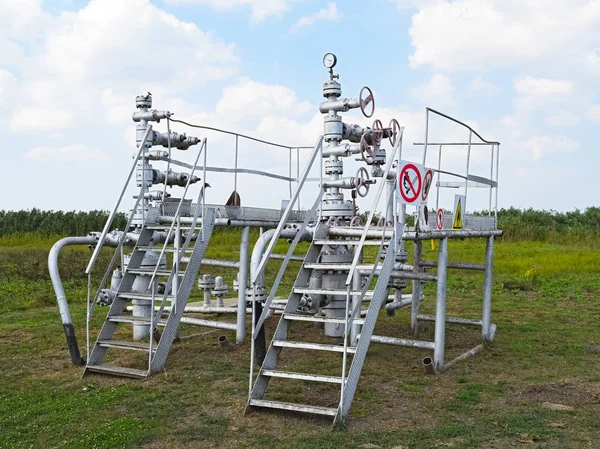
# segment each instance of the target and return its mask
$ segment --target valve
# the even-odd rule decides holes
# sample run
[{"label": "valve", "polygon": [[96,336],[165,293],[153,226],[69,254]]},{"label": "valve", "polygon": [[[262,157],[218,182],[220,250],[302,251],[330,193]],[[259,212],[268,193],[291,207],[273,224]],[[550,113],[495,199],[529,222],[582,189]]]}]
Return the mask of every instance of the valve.
[{"label": "valve", "polygon": [[[363,161],[368,164],[372,164],[374,160],[375,152],[372,146],[375,143],[373,138],[372,133],[364,133],[361,137],[360,144],[360,148],[361,154]],[[368,142],[370,139],[371,143]]]},{"label": "valve", "polygon": [[[375,106],[374,97],[372,92],[370,88],[365,85],[361,90],[359,96],[359,102],[361,111],[366,118],[369,118],[373,116]],[[372,104],[370,113],[367,113],[367,107]],[[363,96],[366,90],[368,93],[364,99]]]},{"label": "valve", "polygon": [[400,130],[400,126],[397,120],[392,118],[389,124],[389,128],[391,131],[389,138],[389,141],[392,147],[395,147],[397,141],[399,137]]},{"label": "valve", "polygon": [[365,167],[360,167],[357,172],[355,178],[355,182],[356,186],[355,188],[357,193],[360,197],[364,197],[368,194],[370,185],[373,182],[369,178],[368,172]]}]

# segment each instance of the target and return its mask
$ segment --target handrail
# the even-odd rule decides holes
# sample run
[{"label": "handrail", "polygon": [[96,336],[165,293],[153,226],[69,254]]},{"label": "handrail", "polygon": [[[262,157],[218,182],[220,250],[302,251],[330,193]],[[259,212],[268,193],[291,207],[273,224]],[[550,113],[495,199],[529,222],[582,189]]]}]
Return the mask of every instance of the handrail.
[{"label": "handrail", "polygon": [[[195,171],[195,167],[206,145],[206,138],[204,138],[201,145],[196,158],[194,165],[194,167],[189,175],[185,186],[184,191],[181,197],[174,215],[176,219],[180,214],[181,207]],[[166,242],[163,246],[160,254],[157,261],[160,261],[165,253],[166,247],[168,243],[172,233],[177,220],[174,219],[171,224],[167,233],[165,241]],[[152,276],[148,285],[152,285],[156,277],[159,267],[159,262],[155,266]],[[206,183],[206,179],[201,179],[202,183]],[[165,183],[168,181],[165,179]]]},{"label": "handrail", "polygon": [[256,339],[263,324],[270,307],[288,264],[290,259],[306,228],[310,220],[314,218],[315,214],[324,194],[324,189],[321,188],[319,194],[310,211],[305,217],[303,222],[296,234],[286,254],[270,292],[268,297],[263,307],[263,310],[258,320],[255,325],[255,329],[252,337]]},{"label": "handrail", "polygon": [[463,122],[448,115],[428,107],[426,107],[426,111],[431,112],[443,117],[467,128],[479,138],[483,143],[492,145],[490,144],[500,145],[500,142],[494,141],[488,141],[485,139],[476,131],[470,126]]},{"label": "handrail", "polygon": [[294,205],[298,198],[301,190],[314,162],[322,147],[323,141],[323,136],[321,135],[318,140],[310,157],[307,163],[303,174],[280,220],[275,233],[262,257],[258,267],[251,281],[254,284],[260,274],[264,269],[267,262],[282,231],[288,220]]},{"label": "handrail", "polygon": [[[85,273],[89,275],[92,270],[101,249],[104,243],[104,241],[116,214],[118,207],[119,207],[125,192],[131,179],[137,163],[144,148],[149,134],[152,129],[152,125],[148,125],[140,143],[138,152],[135,158],[126,181],[114,208],[107,220],[98,243],[95,248],[87,267]],[[139,196],[143,198],[143,193]]]},{"label": "handrail", "polygon": [[292,149],[296,148],[303,149],[309,149],[314,147],[306,146],[292,146],[280,144],[260,139],[250,136],[234,132],[212,127],[191,124],[182,120],[171,119],[171,121],[183,124],[190,127],[202,129],[224,133],[225,134],[234,135],[237,137],[247,138],[246,139],[273,146],[288,149]]},{"label": "handrail", "polygon": [[[153,330],[156,326],[162,315],[168,295],[170,289],[174,278],[173,279],[177,266],[174,260],[173,265],[166,285],[161,304],[152,321],[151,329]],[[177,260],[180,262],[186,251],[192,238],[193,233],[196,227],[198,217],[200,214],[200,207],[197,206],[190,229],[186,238],[183,244],[180,248],[179,252],[176,253]],[[205,191],[205,187],[203,186],[200,191],[197,200],[199,205]],[[168,244],[168,239],[167,239],[163,248]]]},{"label": "handrail", "polygon": [[404,127],[400,127],[398,141],[394,147],[392,154],[387,163],[386,168],[382,177],[383,182],[381,182],[374,201],[362,235],[358,246],[355,250],[353,261],[350,270],[346,279],[346,286],[350,285],[352,279],[357,266],[359,257],[365,241],[378,203],[386,183],[385,182],[393,164],[398,148],[401,147],[403,137]]}]

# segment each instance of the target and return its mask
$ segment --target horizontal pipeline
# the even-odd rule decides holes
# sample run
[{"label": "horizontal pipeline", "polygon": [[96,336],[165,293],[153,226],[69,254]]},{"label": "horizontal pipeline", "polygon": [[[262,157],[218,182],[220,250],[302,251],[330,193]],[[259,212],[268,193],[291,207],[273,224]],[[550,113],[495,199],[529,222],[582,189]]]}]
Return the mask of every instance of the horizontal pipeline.
[{"label": "horizontal pipeline", "polygon": [[[478,326],[482,326],[482,321],[473,319],[456,317],[446,317],[445,321],[448,323],[455,324],[469,325]],[[423,321],[436,321],[436,317],[432,315],[425,315],[419,314],[416,319]]]},{"label": "horizontal pipeline", "polygon": [[[433,350],[436,343],[432,342],[424,341],[407,339],[373,335],[371,338],[371,342],[377,343],[388,344],[407,347],[411,347],[421,349],[426,349]],[[360,333],[359,336],[360,339]]]},{"label": "horizontal pipeline", "polygon": [[[404,232],[403,239],[412,241],[417,240],[442,239],[447,238],[451,239],[478,238],[482,238],[494,236],[502,236],[504,231],[498,230],[441,230],[443,231],[433,230],[435,231],[411,232]],[[329,236],[352,237],[361,237],[364,231],[360,228],[340,227],[331,227],[329,230]],[[385,230],[381,229],[372,229],[367,232],[367,238],[381,238],[385,231],[385,237],[390,238],[392,237],[393,230],[389,229]]]},{"label": "horizontal pipeline", "polygon": [[[468,263],[462,262],[447,262],[447,268],[455,269],[470,270],[474,270],[485,271],[485,265],[483,264]],[[437,268],[437,261],[422,260],[419,264],[422,267],[426,267]]]}]

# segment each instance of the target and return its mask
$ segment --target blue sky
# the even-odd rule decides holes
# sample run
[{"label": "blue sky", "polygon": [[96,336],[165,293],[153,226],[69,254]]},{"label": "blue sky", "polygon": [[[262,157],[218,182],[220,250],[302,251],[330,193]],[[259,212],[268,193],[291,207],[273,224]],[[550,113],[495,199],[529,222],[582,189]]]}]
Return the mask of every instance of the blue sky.
[{"label": "blue sky", "polygon": [[[150,90],[154,95],[154,107],[174,111],[177,118],[233,130],[294,145],[312,145],[323,128],[318,110],[322,83],[328,79],[320,60],[325,52],[335,52],[345,96],[354,97],[364,84],[374,89],[377,108],[374,115],[386,122],[394,116],[406,127],[405,158],[418,161],[419,155],[412,142],[423,140],[425,105],[470,122],[485,138],[501,141],[499,205],[564,210],[598,205],[600,153],[597,138],[600,116],[600,2],[587,0],[375,0],[371,1],[265,0],[19,0],[0,0],[0,129],[4,143],[0,209],[91,209],[112,207],[126,174],[135,148],[131,118],[135,96]],[[243,178],[240,184],[244,204],[275,206],[287,194],[288,186]],[[240,152],[240,166],[287,172],[287,153],[273,153],[249,145]],[[209,163],[231,164],[232,140],[173,126],[175,130],[209,138]],[[212,175],[210,202],[223,203],[231,191],[232,179]],[[433,121],[432,132],[436,138],[466,139],[464,132]],[[459,168],[465,156],[457,150],[448,152],[448,162]],[[488,156],[476,156],[472,169],[484,175]],[[474,194],[469,209],[486,207],[485,194]],[[347,115],[347,122],[371,123],[355,113]],[[349,164],[347,174],[352,174],[356,165]]]}]

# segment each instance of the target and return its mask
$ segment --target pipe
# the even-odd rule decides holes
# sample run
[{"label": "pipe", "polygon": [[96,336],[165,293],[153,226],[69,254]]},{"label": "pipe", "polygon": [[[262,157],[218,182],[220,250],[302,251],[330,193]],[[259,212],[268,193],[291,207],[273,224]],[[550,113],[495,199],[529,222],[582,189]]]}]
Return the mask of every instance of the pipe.
[{"label": "pipe", "polygon": [[[408,339],[373,335],[370,341],[374,343],[390,344],[393,345],[422,349],[426,349],[430,350],[434,349],[434,342],[425,341]],[[360,340],[360,333],[358,337]]]},{"label": "pipe", "polygon": [[201,319],[186,317],[182,317],[180,321],[181,323],[201,326],[222,329],[231,330],[235,331],[237,327],[235,323],[222,322],[216,321],[205,320]]},{"label": "pipe", "polygon": [[[270,229],[260,235],[255,244],[251,255],[250,274],[250,279],[255,279],[256,272],[259,267],[263,254],[271,239],[276,233],[277,229]],[[283,229],[280,234],[280,238],[294,238],[298,229]],[[257,278],[256,286],[263,286],[264,282],[263,277],[265,273],[260,273],[260,277]],[[308,235],[312,235],[309,232],[305,231],[305,239]]]},{"label": "pipe", "polygon": [[[493,236],[502,236],[504,231],[498,230],[434,230],[432,231],[410,232],[404,232],[403,236],[403,240],[427,240],[432,239],[455,238],[459,239],[470,238],[481,238]],[[362,228],[353,228],[352,227],[333,227],[329,229],[328,236],[352,237],[356,237],[360,238],[364,232]],[[385,234],[385,238],[391,238],[394,230],[373,229],[367,230],[367,238],[380,238]]]},{"label": "pipe", "polygon": [[484,344],[480,344],[458,356],[454,359],[451,361],[447,363],[443,369],[444,371],[450,368],[459,361],[463,360],[476,354],[481,351],[484,347]]},{"label": "pipe", "polygon": [[438,276],[436,298],[436,306],[434,362],[435,369],[439,371],[443,370],[444,366],[445,336],[446,312],[447,276],[448,250],[448,239],[441,239],[438,252]]},{"label": "pipe", "polygon": [[95,236],[87,236],[85,237],[66,237],[56,242],[52,247],[48,256],[48,268],[53,287],[55,292],[68,347],[71,360],[73,365],[84,365],[85,361],[81,356],[79,348],[77,343],[76,336],[66,297],[60,276],[58,266],[58,256],[61,249],[66,246],[71,245],[89,245],[97,243]]},{"label": "pipe", "polygon": [[[485,270],[485,265],[483,264],[468,263],[462,262],[450,262],[447,265],[448,270],[449,269],[478,270],[481,271]],[[422,260],[419,264],[422,267],[437,268],[437,262],[435,261]]]},{"label": "pipe", "polygon": [[431,357],[425,357],[422,361],[422,363],[424,370],[426,374],[434,375],[437,374],[436,370],[434,366],[433,361]]},{"label": "pipe", "polygon": [[231,344],[227,337],[228,336],[222,335],[218,337],[218,342],[221,347],[227,347]]},{"label": "pipe", "polygon": [[[392,302],[385,305],[387,311],[391,311],[404,307],[413,303],[412,296],[412,294],[408,294],[406,295],[402,295],[403,299],[399,300],[395,300]],[[424,299],[424,295],[425,294],[421,293],[420,300],[421,303]],[[420,318],[420,315],[417,316]]]},{"label": "pipe", "polygon": [[241,343],[245,339],[246,327],[246,318],[245,314],[246,310],[246,290],[248,286],[248,276],[249,244],[249,234],[250,228],[247,226],[242,229],[240,249],[239,271],[238,298],[237,307],[239,312],[237,316],[236,343]]}]

